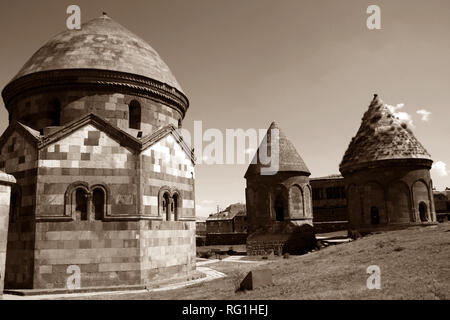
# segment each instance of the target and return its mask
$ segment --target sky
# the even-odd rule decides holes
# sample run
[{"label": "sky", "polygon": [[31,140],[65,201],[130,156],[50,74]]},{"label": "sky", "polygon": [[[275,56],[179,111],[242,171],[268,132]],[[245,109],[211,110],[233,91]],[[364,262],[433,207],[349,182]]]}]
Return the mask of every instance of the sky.
[{"label": "sky", "polygon": [[[339,0],[278,0],[246,0],[70,1],[12,1],[0,0],[0,88],[4,87],[33,53],[53,36],[66,28],[66,8],[72,3],[80,6],[82,23],[99,16],[103,12],[148,42],[168,65],[191,102],[183,124],[183,128],[192,129],[194,121],[202,121],[203,130],[214,128],[221,130],[241,128],[265,129],[275,120],[295,146],[314,177],[337,173],[340,161],[351,139],[357,132],[362,116],[376,92],[385,103],[396,106],[396,112],[413,126],[413,132],[431,155],[435,163],[431,172],[434,185],[438,190],[450,187],[450,150],[448,143],[450,136],[450,1],[446,0]],[[245,172],[248,165],[211,165],[201,164],[196,166],[196,200],[197,216],[204,217],[235,202],[245,202]],[[366,25],[368,6],[374,4],[381,8],[381,30],[369,30]],[[0,133],[6,129],[9,120],[2,101],[0,107]]]}]

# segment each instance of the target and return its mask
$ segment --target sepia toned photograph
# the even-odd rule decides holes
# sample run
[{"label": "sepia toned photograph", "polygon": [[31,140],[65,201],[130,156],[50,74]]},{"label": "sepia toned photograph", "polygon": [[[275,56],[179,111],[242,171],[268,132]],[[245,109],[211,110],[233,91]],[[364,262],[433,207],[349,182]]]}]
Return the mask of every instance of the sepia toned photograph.
[{"label": "sepia toned photograph", "polygon": [[0,309],[15,300],[28,300],[145,301],[144,307],[169,309],[168,318],[280,318],[282,306],[294,310],[314,301],[410,300],[450,301],[450,0],[279,0],[136,0],[62,1],[0,0],[0,90]]}]

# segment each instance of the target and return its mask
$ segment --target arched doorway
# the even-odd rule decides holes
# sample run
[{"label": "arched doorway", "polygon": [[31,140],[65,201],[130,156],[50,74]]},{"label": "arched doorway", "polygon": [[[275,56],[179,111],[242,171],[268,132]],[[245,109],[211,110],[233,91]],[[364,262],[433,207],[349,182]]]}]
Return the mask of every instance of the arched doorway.
[{"label": "arched doorway", "polygon": [[370,212],[371,224],[375,224],[373,225],[379,224],[380,220],[379,211],[377,207],[376,206],[372,206],[370,210]]},{"label": "arched doorway", "polygon": [[284,221],[284,202],[282,197],[283,196],[279,194],[276,198],[274,204],[274,209],[277,222],[278,221]]},{"label": "arched doorway", "polygon": [[419,215],[421,222],[424,222],[428,221],[428,217],[427,210],[428,212],[427,205],[424,203],[426,202],[420,202],[419,205]]}]

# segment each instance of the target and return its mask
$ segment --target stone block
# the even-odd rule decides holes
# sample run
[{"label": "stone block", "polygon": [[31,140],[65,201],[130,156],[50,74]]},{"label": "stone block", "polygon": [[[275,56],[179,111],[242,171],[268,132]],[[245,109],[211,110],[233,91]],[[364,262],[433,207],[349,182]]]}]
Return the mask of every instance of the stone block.
[{"label": "stone block", "polygon": [[266,286],[273,285],[272,276],[272,271],[269,269],[264,269],[260,270],[256,270],[250,271],[241,283],[240,285],[240,289],[243,290],[253,290],[262,287]]}]

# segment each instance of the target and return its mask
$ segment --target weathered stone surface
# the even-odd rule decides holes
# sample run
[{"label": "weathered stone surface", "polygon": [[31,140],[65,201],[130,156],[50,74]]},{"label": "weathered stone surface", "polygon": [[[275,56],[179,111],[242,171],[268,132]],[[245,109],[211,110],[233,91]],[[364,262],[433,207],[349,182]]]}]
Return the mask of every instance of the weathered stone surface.
[{"label": "weathered stone surface", "polygon": [[252,290],[263,287],[271,285],[273,285],[272,276],[272,271],[269,269],[262,269],[260,270],[256,270],[250,271],[241,283],[240,288],[242,290]]},{"label": "weathered stone surface", "polygon": [[[0,194],[0,212],[5,201],[14,200],[16,209],[11,212],[8,233],[0,232],[0,237],[7,235],[7,247],[5,285],[12,289],[65,289],[74,270],[80,270],[81,288],[135,285],[144,285],[174,277],[187,276],[195,270],[195,223],[194,164],[193,153],[182,140],[176,130],[181,123],[189,104],[180,87],[166,65],[151,47],[108,17],[104,16],[86,23],[80,31],[66,31],[52,39],[37,52],[3,91],[4,102],[10,114],[10,125],[0,138],[0,167],[18,180],[11,190],[11,197]],[[6,220],[0,217],[0,225]]]},{"label": "weathered stone surface", "polygon": [[414,224],[431,223],[436,223],[436,216],[432,192],[432,183],[430,175],[430,170],[432,163],[430,156],[417,140],[407,125],[401,123],[376,94],[363,118],[361,126],[356,136],[352,141],[340,165],[340,169],[345,181],[349,218],[349,230],[357,230],[363,233],[381,229],[403,227]]},{"label": "weathered stone surface", "polygon": [[0,171],[0,298],[2,297],[4,285],[6,259],[7,241],[9,220],[10,212],[13,212],[10,207],[11,187],[15,184],[16,180],[13,176],[6,174],[2,171]]},{"label": "weathered stone surface", "polygon": [[153,48],[143,40],[116,22],[106,15],[102,15],[83,24],[80,30],[67,30],[58,34],[37,51],[32,57],[22,68],[16,76],[16,79],[25,75],[47,70],[64,69],[76,69],[85,68],[117,71],[140,75],[165,83],[181,91],[183,91],[168,67]]},{"label": "weathered stone surface", "polygon": [[[311,189],[308,178],[310,174],[308,169],[290,141],[286,137],[274,122],[268,129],[268,136],[273,128],[279,131],[279,153],[267,153],[279,158],[278,162],[280,170],[269,175],[262,172],[264,166],[259,162],[250,165],[245,176],[247,181],[246,196],[246,202],[248,225],[247,253],[251,255],[265,254],[269,251],[280,251],[293,253],[302,252],[308,247],[303,241],[298,243],[298,247],[292,246],[292,234],[297,227],[306,226],[312,227],[313,219]],[[278,148],[273,145],[278,141],[270,138],[269,149]],[[259,148],[266,148],[263,143]],[[262,150],[264,155],[267,150]]]}]

